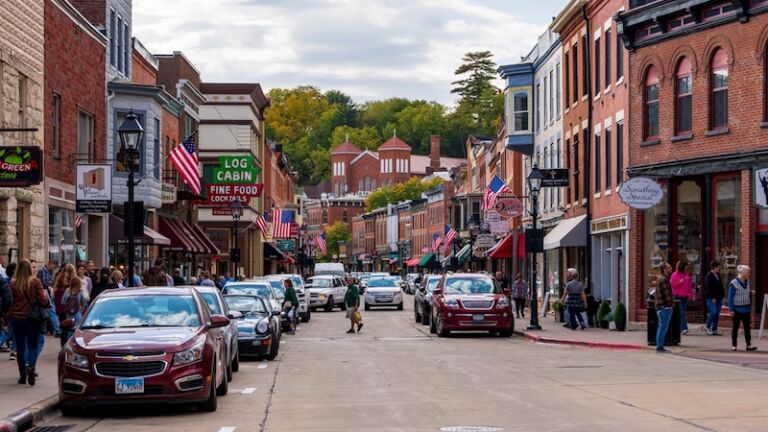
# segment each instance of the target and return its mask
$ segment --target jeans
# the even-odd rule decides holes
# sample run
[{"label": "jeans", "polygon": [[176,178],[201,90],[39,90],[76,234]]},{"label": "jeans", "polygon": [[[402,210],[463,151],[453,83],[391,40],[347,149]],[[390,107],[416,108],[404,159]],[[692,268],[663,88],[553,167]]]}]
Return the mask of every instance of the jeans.
[{"label": "jeans", "polygon": [[7,331],[0,329],[0,347],[5,345],[9,340],[12,340],[12,329],[9,328]]},{"label": "jeans", "polygon": [[[17,345],[17,364],[19,371],[20,377],[25,377],[27,364],[34,368],[37,355],[37,339],[40,333],[37,323],[29,319],[19,319],[15,318],[10,320],[11,327],[14,334]],[[27,359],[27,353],[30,353],[30,360]],[[35,361],[31,360],[33,356]]]},{"label": "jeans", "polygon": [[656,351],[663,351],[666,336],[671,319],[673,310],[670,306],[656,311],[658,320],[658,323],[656,335]]},{"label": "jeans", "polygon": [[55,309],[52,307],[47,310],[50,321],[53,328],[53,333],[56,335],[60,334],[61,332],[60,324],[58,316],[56,313]]},{"label": "jeans", "polygon": [[740,322],[744,328],[744,334],[746,343],[748,347],[751,346],[751,334],[750,329],[751,313],[744,313],[738,312],[734,310],[732,320],[732,346],[735,347],[737,346],[737,342],[739,327]]},{"label": "jeans", "polygon": [[574,306],[567,306],[569,318],[568,316],[570,328],[574,331],[577,327],[577,319],[581,326],[584,326],[583,318],[580,312],[582,308]]},{"label": "jeans", "polygon": [[689,301],[687,297],[675,297],[675,299],[680,301],[680,331],[688,330],[688,326],[686,314],[687,305],[688,301]]},{"label": "jeans", "polygon": [[[75,333],[72,329],[68,331],[62,331],[60,338],[60,343],[62,347],[64,346],[69,339]],[[73,319],[73,329],[76,328],[82,318],[82,312],[78,311],[75,315],[65,315],[65,319]]]},{"label": "jeans", "polygon": [[516,297],[514,298],[516,313],[519,318],[520,316],[524,317],[524,309],[526,304],[526,300],[523,296],[523,298],[518,298]]},{"label": "jeans", "polygon": [[711,331],[716,331],[718,327],[719,316],[720,310],[722,306],[722,299],[706,299],[706,303],[707,307],[708,315],[706,323],[706,327]]},{"label": "jeans", "polygon": [[30,347],[28,344],[26,351],[27,365],[33,366],[32,365],[36,364],[38,357],[42,353],[45,341],[45,333],[39,332],[37,340],[37,349],[34,353],[30,352]]}]

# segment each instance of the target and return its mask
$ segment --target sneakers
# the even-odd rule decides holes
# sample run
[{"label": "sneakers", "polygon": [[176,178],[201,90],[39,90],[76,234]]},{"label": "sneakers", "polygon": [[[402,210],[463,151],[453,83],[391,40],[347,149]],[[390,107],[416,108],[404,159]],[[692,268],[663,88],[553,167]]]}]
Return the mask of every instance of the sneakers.
[{"label": "sneakers", "polygon": [[736,346],[732,346],[732,349],[731,350],[735,352],[736,350],[737,352],[737,348]]},{"label": "sneakers", "polygon": [[723,335],[723,333],[717,330],[714,330],[712,333],[712,335],[719,335],[717,336]]},{"label": "sneakers", "polygon": [[746,349],[746,351],[753,351],[757,350],[757,347],[755,346],[747,346]]},{"label": "sneakers", "polygon": [[705,333],[708,335],[714,335],[714,332],[708,328],[706,328]]},{"label": "sneakers", "polygon": [[364,324],[361,321],[359,324],[358,322],[357,332],[359,333],[361,330]]},{"label": "sneakers", "polygon": [[687,335],[689,333],[688,329],[683,330],[681,331],[681,335]]},{"label": "sneakers", "polygon": [[9,360],[16,360],[16,353],[15,351],[11,351],[10,355]]},{"label": "sneakers", "polygon": [[585,330],[585,325],[583,324],[579,324],[579,326],[581,330]]},{"label": "sneakers", "polygon": [[670,351],[662,348],[663,349],[658,349],[657,348],[656,353],[663,354],[670,353]]}]

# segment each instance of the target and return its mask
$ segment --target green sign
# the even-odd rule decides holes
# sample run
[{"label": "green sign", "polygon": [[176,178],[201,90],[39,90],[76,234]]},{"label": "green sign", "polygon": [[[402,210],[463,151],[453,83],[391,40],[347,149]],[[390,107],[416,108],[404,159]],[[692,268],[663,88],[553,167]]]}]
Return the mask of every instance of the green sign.
[{"label": "green sign", "polygon": [[295,240],[291,239],[287,239],[283,240],[278,240],[277,245],[278,249],[283,252],[290,252],[294,251],[295,244]]},{"label": "green sign", "polygon": [[221,156],[219,159],[219,167],[214,167],[211,183],[216,184],[252,184],[256,183],[258,176],[260,172],[260,168],[256,167],[253,156]]}]

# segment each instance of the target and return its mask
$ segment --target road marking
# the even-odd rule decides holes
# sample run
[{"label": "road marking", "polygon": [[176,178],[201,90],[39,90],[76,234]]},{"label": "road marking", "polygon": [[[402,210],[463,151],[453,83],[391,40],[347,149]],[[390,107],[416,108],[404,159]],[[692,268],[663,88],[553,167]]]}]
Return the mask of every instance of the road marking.
[{"label": "road marking", "polygon": [[234,432],[236,428],[234,427],[221,427],[218,432]]},{"label": "road marking", "polygon": [[260,364],[256,367],[259,369],[265,369],[269,366],[268,365],[263,363],[264,364]]},{"label": "road marking", "polygon": [[243,390],[242,389],[242,394],[253,394],[255,392],[256,388],[247,388]]}]

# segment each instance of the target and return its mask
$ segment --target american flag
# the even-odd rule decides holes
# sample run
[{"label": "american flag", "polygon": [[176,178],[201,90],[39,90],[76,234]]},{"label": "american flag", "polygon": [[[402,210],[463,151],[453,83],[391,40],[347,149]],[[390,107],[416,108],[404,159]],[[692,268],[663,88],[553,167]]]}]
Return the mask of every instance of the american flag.
[{"label": "american flag", "polygon": [[436,252],[439,248],[442,242],[442,239],[438,233],[434,233],[433,236],[433,240],[432,249]]},{"label": "american flag", "polygon": [[258,229],[262,234],[262,235],[265,239],[269,236],[268,235],[267,221],[264,214],[262,214],[257,217],[255,223]]},{"label": "american flag", "polygon": [[493,208],[496,202],[498,195],[502,193],[510,191],[502,179],[495,175],[491,181],[485,193],[484,198],[484,202],[483,207],[485,210],[489,210]]},{"label": "american flag", "polygon": [[271,217],[273,226],[273,238],[291,238],[291,224],[293,221],[293,211],[291,210],[273,208]]},{"label": "american flag", "polygon": [[326,234],[324,231],[321,235],[315,238],[315,243],[318,248],[322,253],[322,255],[327,255],[327,251]]},{"label": "american flag", "polygon": [[78,214],[76,214],[74,222],[75,226],[75,228],[79,228],[84,222],[84,219]]},{"label": "american flag", "polygon": [[450,225],[446,224],[444,227],[445,236],[444,241],[444,250],[447,251],[450,247],[452,242],[455,238],[457,234],[456,230],[453,229]]},{"label": "american flag", "polygon": [[198,168],[198,159],[195,147],[194,140],[195,132],[184,140],[180,145],[170,152],[169,159],[180,173],[183,180],[191,189],[195,194],[199,195],[201,190],[201,186]]}]

